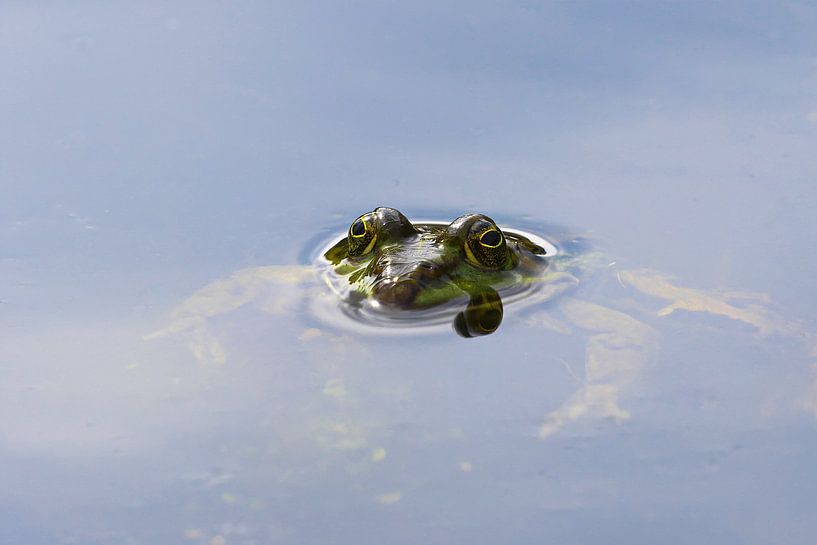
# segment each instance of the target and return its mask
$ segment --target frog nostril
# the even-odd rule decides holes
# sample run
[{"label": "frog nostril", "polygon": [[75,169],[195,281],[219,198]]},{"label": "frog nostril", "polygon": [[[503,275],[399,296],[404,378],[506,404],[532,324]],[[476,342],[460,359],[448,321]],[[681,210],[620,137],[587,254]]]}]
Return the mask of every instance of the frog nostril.
[{"label": "frog nostril", "polygon": [[431,262],[424,261],[418,263],[415,268],[406,275],[407,277],[415,279],[424,284],[440,277],[442,270],[439,266]]}]

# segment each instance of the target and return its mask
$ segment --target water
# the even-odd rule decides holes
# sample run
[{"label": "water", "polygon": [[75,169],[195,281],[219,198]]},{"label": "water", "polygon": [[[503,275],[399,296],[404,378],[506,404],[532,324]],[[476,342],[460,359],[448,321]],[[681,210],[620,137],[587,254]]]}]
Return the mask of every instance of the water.
[{"label": "water", "polygon": [[[483,543],[813,543],[817,537],[815,356],[817,249],[817,10],[807,4],[624,5],[362,4],[347,6],[188,3],[117,6],[7,2],[0,9],[0,540],[2,544]],[[466,341],[449,332],[418,337],[362,335],[320,322],[309,310],[318,293],[301,287],[270,292],[290,297],[277,308],[269,292],[246,307],[214,317],[200,336],[143,337],[169,324],[171,310],[202,286],[250,267],[303,265],[306,255],[361,213],[379,205],[395,206],[412,218],[452,219],[464,211],[481,211],[510,226],[562,224],[597,241],[620,271],[646,269],[672,275],[676,284],[713,296],[729,290],[765,294],[760,304],[789,328],[766,332],[744,321],[684,309],[659,318],[668,301],[621,286],[615,274],[590,277],[569,299],[594,305],[590,317],[616,311],[649,327],[637,345],[649,348],[635,366],[614,366],[603,384],[614,386],[619,412],[597,407],[558,421],[551,418],[589,382],[584,356],[595,333],[566,301],[506,315],[498,333]]]}]

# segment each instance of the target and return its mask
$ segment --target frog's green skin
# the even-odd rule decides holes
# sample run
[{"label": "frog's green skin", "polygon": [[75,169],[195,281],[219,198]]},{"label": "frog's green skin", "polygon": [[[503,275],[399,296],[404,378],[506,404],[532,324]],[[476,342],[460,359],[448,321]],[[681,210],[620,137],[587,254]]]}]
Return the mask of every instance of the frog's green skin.
[{"label": "frog's green skin", "polygon": [[[537,433],[544,440],[575,421],[591,416],[625,420],[631,415],[619,405],[622,392],[639,378],[646,363],[654,356],[660,336],[651,324],[679,310],[714,314],[749,324],[761,334],[796,336],[814,344],[814,336],[796,322],[789,321],[769,310],[768,300],[763,295],[687,288],[676,285],[669,277],[647,270],[620,270],[599,254],[562,252],[552,256],[526,237],[505,230],[506,251],[486,256],[486,264],[466,250],[469,239],[496,226],[487,216],[465,215],[449,224],[413,224],[395,209],[379,208],[365,216],[372,231],[366,230],[355,219],[346,236],[331,246],[314,266],[269,266],[244,269],[200,289],[174,310],[170,325],[146,338],[186,334],[194,357],[204,363],[227,363],[231,357],[211,328],[214,319],[249,304],[286,317],[305,300],[337,309],[365,304],[410,323],[429,319],[431,310],[442,309],[454,316],[454,328],[464,336],[483,335],[495,331],[503,317],[502,297],[511,305],[537,300],[551,300],[551,305],[520,314],[522,326],[551,329],[568,334],[582,333],[586,338],[584,369],[578,390],[561,405],[548,412]],[[612,273],[612,279],[622,289],[617,299],[629,313],[569,295],[566,291],[593,270]],[[302,343],[330,342],[323,350],[348,350],[354,338],[317,328],[306,328],[299,338]],[[353,395],[338,377],[329,377],[324,393],[343,392],[344,404]],[[637,304],[634,297],[645,295],[664,303],[662,307],[632,313]],[[493,246],[497,239],[492,234],[486,241]],[[397,330],[375,326],[369,327],[377,331]],[[322,277],[331,289],[315,281]],[[365,352],[365,342],[357,347]],[[363,438],[353,444],[366,444]],[[372,354],[377,361],[383,354]]]},{"label": "frog's green skin", "polygon": [[520,234],[509,231],[502,232],[489,217],[479,214],[465,214],[447,225],[434,223],[411,223],[403,214],[392,208],[380,207],[354,221],[346,236],[325,252],[324,258],[331,263],[333,274],[349,284],[352,299],[367,299],[370,305],[388,312],[403,312],[434,307],[457,301],[467,301],[464,311],[455,316],[455,331],[467,337],[493,333],[500,324],[503,313],[501,295],[517,292],[528,284],[542,280],[549,264],[545,249]]}]

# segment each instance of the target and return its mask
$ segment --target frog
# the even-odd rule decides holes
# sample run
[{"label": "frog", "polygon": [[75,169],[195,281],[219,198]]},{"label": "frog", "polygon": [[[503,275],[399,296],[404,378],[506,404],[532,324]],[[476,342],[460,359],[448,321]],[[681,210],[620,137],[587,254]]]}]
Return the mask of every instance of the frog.
[{"label": "frog", "polygon": [[[621,423],[632,417],[621,401],[622,395],[641,376],[648,363],[655,359],[662,336],[654,322],[682,312],[704,313],[747,324],[760,334],[807,338],[817,348],[817,338],[799,322],[785,319],[772,310],[764,294],[690,288],[678,284],[671,276],[646,269],[623,269],[602,252],[593,248],[584,237],[559,233],[541,235],[511,226],[502,226],[483,213],[466,213],[451,221],[413,221],[393,207],[378,207],[355,218],[343,234],[330,239],[310,265],[270,265],[241,269],[196,291],[172,311],[170,324],[144,337],[148,339],[186,335],[193,358],[202,363],[226,364],[231,357],[211,325],[220,317],[250,305],[272,314],[289,316],[305,299],[329,328],[306,327],[298,339],[305,344],[334,330],[352,332],[334,334],[345,347],[350,338],[390,334],[423,335],[442,331],[445,322],[462,338],[475,339],[496,335],[506,315],[506,307],[515,309],[523,326],[569,334],[580,332],[586,338],[583,371],[575,372],[569,362],[563,362],[578,383],[578,389],[559,406],[547,411],[534,435],[545,441],[576,421],[591,417],[608,419]],[[585,281],[602,277],[616,283],[625,294],[634,293],[660,303],[660,307],[635,310],[629,303],[618,308],[569,293]],[[336,378],[330,378],[324,391],[349,397]]]},{"label": "frog", "polygon": [[436,222],[412,222],[395,208],[380,207],[357,218],[351,223],[346,235],[323,253],[325,279],[349,308],[366,308],[368,319],[386,321],[396,315],[405,323],[426,322],[448,309],[462,308],[453,314],[452,327],[461,337],[470,338],[491,334],[497,331],[504,315],[502,300],[528,298],[547,281],[555,284],[555,276],[547,274],[548,265],[557,255],[555,247],[542,240],[533,241],[531,236],[499,227],[494,220],[484,214],[467,213],[447,224]]}]

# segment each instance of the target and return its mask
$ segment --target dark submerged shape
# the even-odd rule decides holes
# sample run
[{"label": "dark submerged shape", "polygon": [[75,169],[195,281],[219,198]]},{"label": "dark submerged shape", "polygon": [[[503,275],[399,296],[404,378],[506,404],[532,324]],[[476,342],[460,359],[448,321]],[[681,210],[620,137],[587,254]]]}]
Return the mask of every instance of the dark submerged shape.
[{"label": "dark submerged shape", "polygon": [[346,238],[339,241],[324,254],[337,275],[347,278],[353,293],[359,298],[368,299],[372,305],[390,312],[399,312],[428,309],[467,300],[467,307],[454,318],[454,329],[465,338],[493,333],[502,322],[503,308],[500,293],[518,287],[542,272],[546,266],[545,250],[522,235],[502,231],[490,217],[480,214],[464,214],[448,225],[431,223],[414,225],[401,213],[394,208],[380,207],[355,219],[350,226]]}]

